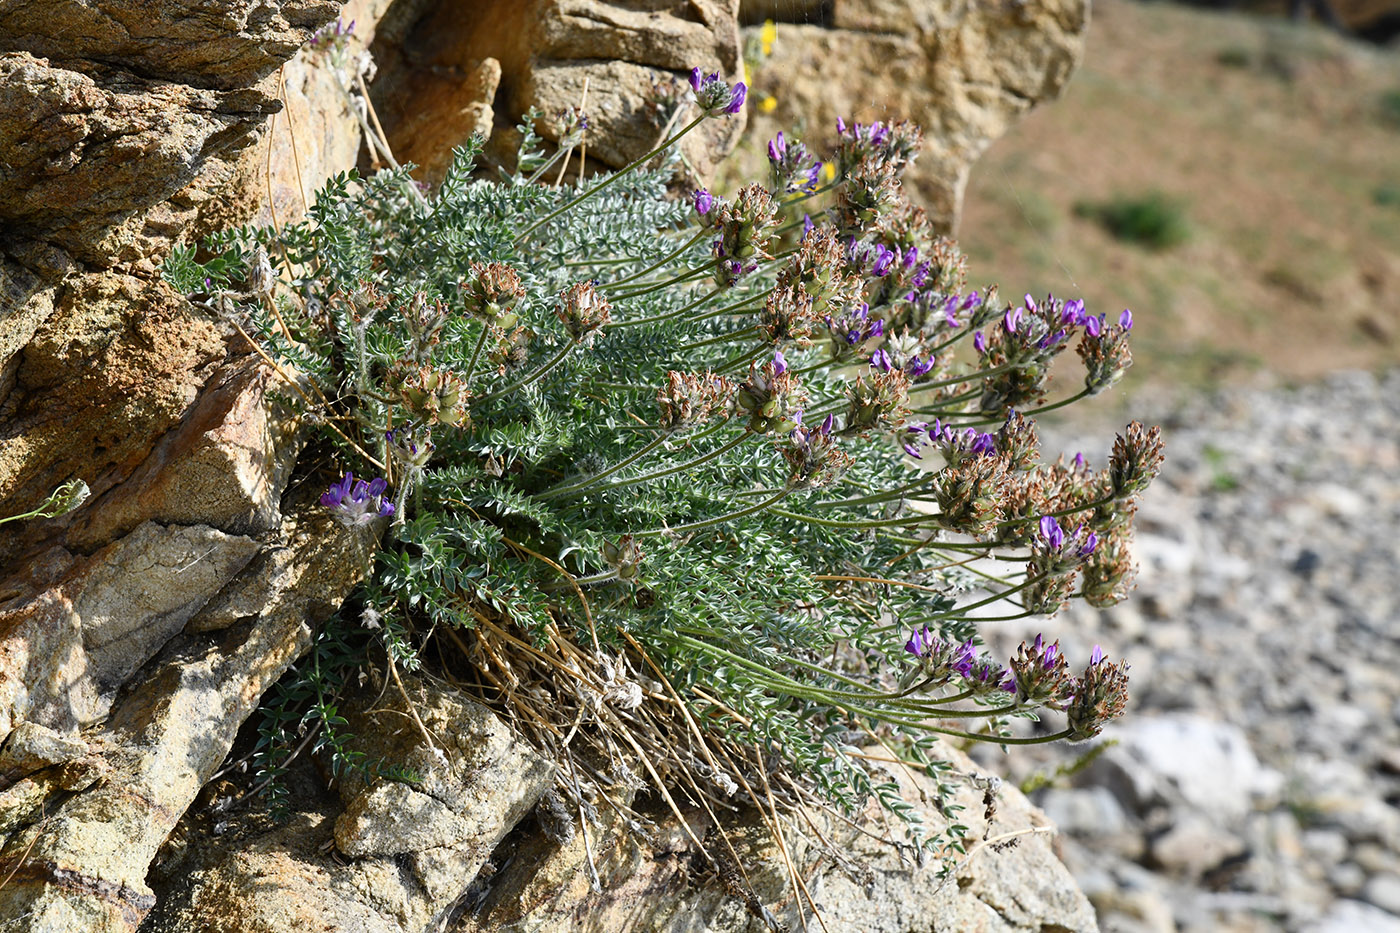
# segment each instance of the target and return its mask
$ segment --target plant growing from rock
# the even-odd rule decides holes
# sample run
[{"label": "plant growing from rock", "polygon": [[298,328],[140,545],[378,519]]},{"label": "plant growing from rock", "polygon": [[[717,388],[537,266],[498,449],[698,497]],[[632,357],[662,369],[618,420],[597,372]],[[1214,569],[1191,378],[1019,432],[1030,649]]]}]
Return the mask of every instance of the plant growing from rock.
[{"label": "plant growing from rock", "polygon": [[[929,838],[889,775],[869,760],[893,755],[951,780],[932,740],[939,736],[1006,745],[1092,737],[1124,707],[1127,669],[1095,653],[1077,674],[1057,647],[1038,638],[1005,664],[981,652],[975,624],[1056,612],[1073,597],[1110,606],[1132,585],[1128,545],[1136,498],[1159,469],[1159,433],[1131,424],[1101,472],[1077,460],[1042,464],[1032,416],[1109,388],[1129,364],[1130,314],[1110,319],[1053,296],[1010,304],[966,288],[963,257],[906,198],[898,180],[921,143],[911,124],[840,125],[831,183],[801,142],[778,137],[769,148],[770,176],[730,194],[668,198],[673,143],[701,122],[737,111],[744,88],[695,72],[667,140],[625,169],[560,187],[541,182],[552,164],[527,118],[517,170],[497,181],[475,178],[480,141],[464,147],[431,200],[401,170],[332,179],[300,224],[231,230],[171,256],[164,273],[173,285],[252,336],[323,433],[335,466],[321,501],[353,532],[383,535],[375,566],[342,623],[380,641],[393,676],[433,641],[443,674],[494,708],[560,763],[556,803],[590,822],[606,807],[643,836],[648,824],[630,806],[639,787],[715,811],[736,797],[857,812],[871,796],[899,818],[918,852],[961,850],[959,823]],[[1078,393],[1048,404],[1051,361],[1075,342],[1088,372]],[[1063,712],[1066,725],[1039,736],[1014,735],[1009,719],[1038,717]],[[297,744],[280,725],[265,734],[265,747]],[[316,701],[333,719],[318,667]],[[573,113],[562,120],[576,136],[587,122]]]}]

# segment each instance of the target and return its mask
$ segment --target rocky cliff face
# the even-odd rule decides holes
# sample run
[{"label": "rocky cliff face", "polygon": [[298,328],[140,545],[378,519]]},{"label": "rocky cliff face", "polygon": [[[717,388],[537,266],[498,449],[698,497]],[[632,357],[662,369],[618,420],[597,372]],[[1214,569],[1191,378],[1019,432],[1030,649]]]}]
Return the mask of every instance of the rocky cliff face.
[{"label": "rocky cliff face", "polygon": [[[29,0],[0,7],[0,516],[24,512],[65,479],[86,479],[94,495],[70,516],[5,525],[0,550],[0,930],[121,931],[182,928],[244,930],[441,928],[476,878],[463,929],[573,928],[593,909],[618,917],[648,903],[637,929],[746,929],[757,923],[713,886],[684,887],[695,912],[667,907],[687,862],[677,849],[642,854],[599,827],[615,896],[578,890],[578,852],[519,822],[548,784],[548,769],[487,713],[430,684],[411,685],[438,732],[461,739],[449,752],[430,753],[363,729],[433,778],[422,792],[388,784],[325,791],[314,772],[290,823],[269,827],[211,806],[228,795],[206,788],[264,691],[306,650],[317,622],[334,612],[364,571],[374,542],[333,525],[294,474],[304,426],[274,401],[291,375],[271,372],[233,325],[198,311],[159,280],[159,264],[172,245],[247,220],[278,223],[300,214],[322,180],[359,159],[361,115],[325,72],[297,51],[337,14],[357,22],[352,52],[373,47],[381,66],[371,94],[394,146],[432,172],[472,130],[493,130],[502,147],[526,106],[552,112],[587,97],[597,128],[589,158],[614,167],[646,150],[663,130],[645,118],[650,85],[696,64],[734,76],[742,66],[734,3],[493,3],[467,8],[444,2],[271,0],[64,3]],[[836,26],[789,44],[819,81],[857,40],[869,65],[896,61],[918,80],[869,79],[840,99],[804,98],[796,59],[783,114],[825,121],[841,107],[882,99],[928,125],[935,143],[924,193],[951,226],[965,165],[1011,116],[1055,90],[1072,63],[1084,8],[1017,5],[1014,13],[961,15],[913,2],[859,8],[838,4]],[[853,929],[1093,929],[1093,918],[1037,832],[1008,851],[987,851],[933,898],[929,877],[878,856],[873,889],[817,865],[821,908]],[[702,175],[735,141],[732,130],[705,137],[686,156]],[[1027,829],[1039,818],[1009,793],[998,826]],[[776,865],[772,844],[755,837],[754,865]],[[568,900],[542,897],[554,877],[573,886]],[[1008,77],[1007,58],[1029,65]]]}]

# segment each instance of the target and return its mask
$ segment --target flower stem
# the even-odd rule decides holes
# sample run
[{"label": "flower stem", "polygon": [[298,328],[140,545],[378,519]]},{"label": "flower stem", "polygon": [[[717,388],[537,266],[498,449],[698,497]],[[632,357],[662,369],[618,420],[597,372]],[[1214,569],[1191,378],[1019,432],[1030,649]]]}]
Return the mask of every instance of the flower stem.
[{"label": "flower stem", "polygon": [[538,499],[548,499],[587,488],[602,479],[621,471],[664,444],[671,436],[669,431],[663,433],[620,462],[597,473],[576,482],[551,488],[538,495]]},{"label": "flower stem", "polygon": [[702,114],[650,151],[606,178],[603,182],[583,192],[559,208],[534,223],[519,234],[514,241],[517,245],[536,230],[579,204],[588,198],[597,194],[662,152],[702,122],[706,117]]},{"label": "flower stem", "polygon": [[490,332],[491,328],[490,324],[483,322],[483,328],[476,344],[463,378],[463,383],[469,385]]},{"label": "flower stem", "polygon": [[704,464],[734,449],[742,443],[750,436],[746,430],[737,437],[718,448],[702,456],[678,465],[640,476],[607,484],[603,489],[615,489],[650,481],[679,473]]},{"label": "flower stem", "polygon": [[776,495],[753,506],[708,519],[672,527],[652,529],[634,533],[634,537],[648,537],[696,531],[723,524],[764,511],[790,494],[794,490],[784,489]]},{"label": "flower stem", "polygon": [[477,399],[477,403],[489,401],[514,391],[525,385],[538,381],[559,365],[572,349],[576,346],[575,342],[571,341],[564,345],[556,355],[541,367],[512,383]]},{"label": "flower stem", "polygon": [[702,226],[696,234],[673,252],[644,269],[620,279],[606,283],[607,288],[617,287],[647,275],[678,257],[705,236],[710,228]]},{"label": "flower stem", "polygon": [[618,329],[660,322],[679,317],[710,300],[720,293],[723,289],[718,287],[694,300],[679,309],[658,315],[615,323],[612,329]]}]

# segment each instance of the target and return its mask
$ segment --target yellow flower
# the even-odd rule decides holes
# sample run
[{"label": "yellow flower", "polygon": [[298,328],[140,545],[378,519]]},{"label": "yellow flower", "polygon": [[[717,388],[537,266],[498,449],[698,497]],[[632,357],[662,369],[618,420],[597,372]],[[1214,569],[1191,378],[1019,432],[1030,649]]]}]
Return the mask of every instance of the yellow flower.
[{"label": "yellow flower", "polygon": [[834,180],[836,175],[836,169],[833,162],[828,161],[822,164],[821,174],[823,181],[828,183]]},{"label": "yellow flower", "polygon": [[760,38],[762,53],[765,57],[771,55],[773,46],[777,36],[776,25],[772,19],[765,21],[761,31]]},{"label": "yellow flower", "polygon": [[776,98],[770,95],[765,95],[759,103],[759,109],[763,114],[771,113],[777,108],[778,104]]}]

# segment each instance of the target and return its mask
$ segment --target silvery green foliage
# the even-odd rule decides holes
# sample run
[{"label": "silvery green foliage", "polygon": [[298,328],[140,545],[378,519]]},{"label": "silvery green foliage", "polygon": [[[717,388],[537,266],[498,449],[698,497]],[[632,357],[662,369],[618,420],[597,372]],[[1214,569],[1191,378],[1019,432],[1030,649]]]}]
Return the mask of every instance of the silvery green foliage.
[{"label": "silvery green foliage", "polygon": [[[408,662],[411,642],[436,628],[470,629],[485,617],[540,644],[562,637],[603,658],[627,655],[635,638],[715,740],[749,752],[757,742],[797,786],[855,812],[872,794],[905,820],[916,842],[957,845],[962,827],[950,818],[950,836],[926,841],[890,777],[859,755],[877,729],[886,745],[937,775],[947,772],[930,743],[940,733],[1014,743],[1006,719],[1068,706],[1076,686],[1053,647],[1024,650],[1014,673],[976,651],[971,610],[994,602],[1016,617],[1018,594],[1051,613],[1074,594],[1081,571],[1104,604],[1120,598],[1131,576],[1124,545],[1136,490],[1118,491],[1087,467],[1039,464],[1032,426],[1015,412],[1044,400],[1049,362],[1080,331],[1091,344],[1109,329],[1075,302],[1032,301],[1011,309],[963,289],[961,257],[902,196],[897,177],[918,144],[906,126],[844,129],[832,210],[805,230],[802,211],[812,192],[745,188],[733,198],[668,199],[669,171],[637,170],[557,190],[518,174],[497,182],[474,177],[477,145],[464,148],[426,208],[404,172],[332,178],[304,221],[281,229],[240,228],[209,239],[202,264],[193,249],[175,252],[164,272],[175,288],[257,335],[267,355],[314,383],[313,407],[335,465],[330,506],[359,505],[351,524],[378,521],[387,527],[373,574],[354,601]],[[956,565],[994,551],[1031,561],[1022,579],[976,580]],[[1140,430],[1123,447],[1140,474],[1155,473],[1157,452]],[[276,268],[276,298],[247,285],[266,256]],[[1119,676],[1097,674],[1086,668],[1113,714]],[[355,499],[349,472],[388,479]],[[605,700],[633,709],[641,691],[618,688]],[[701,781],[717,780],[694,755],[677,757]],[[1076,736],[1095,732],[1095,710],[1080,710]],[[1126,334],[1117,329],[1112,358],[1126,366]],[[994,598],[958,601],[974,581]]]}]

